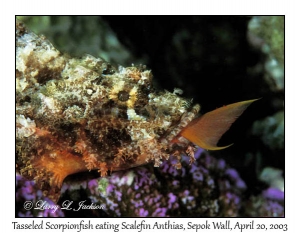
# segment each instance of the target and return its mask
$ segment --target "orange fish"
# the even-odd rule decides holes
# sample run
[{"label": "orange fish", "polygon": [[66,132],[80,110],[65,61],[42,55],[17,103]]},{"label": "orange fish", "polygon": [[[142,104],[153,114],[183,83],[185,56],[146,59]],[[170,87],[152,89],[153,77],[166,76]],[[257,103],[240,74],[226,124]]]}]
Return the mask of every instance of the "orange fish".
[{"label": "orange fish", "polygon": [[242,101],[224,106],[212,111],[211,111],[192,121],[180,132],[180,135],[187,139],[191,142],[200,147],[204,149],[211,150],[219,150],[224,149],[232,145],[218,147],[217,144],[219,140],[225,132],[229,129],[232,124],[246,109],[249,105],[259,99],[254,99],[252,100]]}]

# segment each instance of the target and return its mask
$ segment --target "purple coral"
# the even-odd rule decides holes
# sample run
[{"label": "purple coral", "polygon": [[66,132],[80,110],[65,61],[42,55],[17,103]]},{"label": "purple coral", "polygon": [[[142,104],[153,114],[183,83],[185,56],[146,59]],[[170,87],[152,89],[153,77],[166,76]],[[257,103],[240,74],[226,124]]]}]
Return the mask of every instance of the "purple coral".
[{"label": "purple coral", "polygon": [[[195,152],[196,162],[190,165],[188,156],[183,156],[182,161],[183,168],[178,170],[174,166],[176,159],[171,156],[169,161],[164,161],[159,168],[153,168],[152,166],[138,167],[134,169],[125,171],[115,172],[108,178],[108,184],[104,193],[99,192],[96,181],[90,181],[88,184],[89,195],[94,197],[93,199],[106,205],[106,212],[111,216],[135,216],[146,217],[182,216],[237,216],[241,206],[241,195],[246,186],[240,184],[242,180],[234,169],[229,169],[224,160],[218,160],[212,157],[201,149]],[[222,206],[222,213],[220,212]]]},{"label": "purple coral", "polygon": [[280,201],[284,201],[284,192],[276,188],[273,188],[271,187],[266,190],[262,192],[264,193],[262,195],[266,198],[271,200]]},{"label": "purple coral", "polygon": [[[207,153],[200,149],[196,153],[197,160],[190,166],[188,157],[184,156],[182,160],[182,170],[175,170],[174,165],[175,159],[163,162],[161,168],[154,168],[151,166],[139,167],[129,170],[116,172],[112,173],[109,177],[93,179],[88,181],[74,181],[70,183],[65,182],[62,188],[62,192],[81,190],[85,190],[88,196],[93,203],[100,204],[105,206],[104,211],[110,216],[160,217],[171,216],[211,216],[215,217],[220,216],[250,216],[254,217],[259,216],[284,216],[284,209],[281,203],[284,197],[284,192],[271,188],[267,189],[258,197],[252,197],[245,202],[242,197],[243,192],[246,188],[246,185],[239,175],[237,171],[227,166],[224,160],[212,157]],[[54,213],[50,210],[29,211],[25,211],[21,204],[26,200],[30,200],[35,201],[39,199],[44,200],[51,205],[54,204],[50,199],[44,198],[41,191],[36,189],[33,181],[27,181],[17,174],[17,192],[16,194],[18,206],[17,215],[21,217],[38,216],[49,216],[53,217],[64,216],[60,209]],[[101,186],[101,183],[106,184]]]},{"label": "purple coral", "polygon": [[240,177],[238,173],[235,169],[229,168],[225,171],[225,174],[229,176],[229,177],[235,184],[235,185],[241,189],[246,189],[246,185],[245,183]]},{"label": "purple coral", "polygon": [[63,217],[64,215],[59,206],[52,201],[48,198],[44,197],[41,190],[37,189],[34,181],[29,181],[24,178],[18,174],[16,176],[16,217]]}]

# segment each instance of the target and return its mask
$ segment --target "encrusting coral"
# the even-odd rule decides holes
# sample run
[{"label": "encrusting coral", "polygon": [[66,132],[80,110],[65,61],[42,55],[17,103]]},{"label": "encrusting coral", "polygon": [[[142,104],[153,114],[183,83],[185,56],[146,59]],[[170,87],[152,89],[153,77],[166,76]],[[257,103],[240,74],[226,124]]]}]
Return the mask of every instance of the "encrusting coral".
[{"label": "encrusting coral", "polygon": [[223,107],[197,118],[200,108],[198,104],[192,105],[191,100],[180,97],[178,89],[174,89],[173,93],[167,91],[157,92],[152,85],[152,73],[143,66],[131,67],[114,67],[102,59],[87,55],[80,58],[72,58],[59,52],[44,36],[38,36],[26,28],[22,22],[17,21],[16,28],[16,128],[17,170],[25,177],[35,180],[39,188],[43,190],[43,194],[56,201],[63,181],[68,175],[89,170],[98,170],[101,176],[105,176],[112,171],[122,170],[148,163],[153,162],[155,167],[159,166],[172,155],[176,160],[174,167],[181,168],[181,154],[186,153],[189,157],[190,164],[194,162],[194,156],[195,144],[206,149],[221,149],[226,147],[216,147],[219,138],[254,100],[240,102]]},{"label": "encrusting coral", "polygon": [[[77,216],[120,217],[169,217],[181,216],[206,217],[263,217],[284,217],[284,193],[277,189],[269,188],[260,195],[247,197],[245,193],[247,186],[235,169],[229,167],[223,159],[217,159],[209,155],[209,153],[200,148],[195,153],[195,162],[190,166],[188,156],[183,156],[182,163],[182,169],[177,169],[172,165],[177,162],[174,157],[162,163],[159,169],[151,166],[142,166],[124,171],[115,172],[104,178],[91,179],[81,178],[65,180],[61,189],[62,197],[57,205],[47,198],[42,197],[42,192],[38,190],[33,181],[27,181],[17,174],[16,216],[22,217],[43,216],[59,217],[64,216],[69,217],[76,212]],[[24,210],[23,204],[27,200],[34,202],[39,201],[39,209]],[[71,207],[79,211],[64,211],[59,209],[69,204],[71,199]],[[87,205],[92,205],[96,208],[90,209],[79,208],[81,202]],[[58,208],[47,209],[47,205]]]},{"label": "encrusting coral", "polygon": [[[184,156],[182,162],[182,169],[178,170],[172,165],[176,162],[174,157],[167,161],[164,161],[158,170],[150,166],[144,167],[139,167],[133,170],[115,172],[109,177],[82,182],[73,180],[65,182],[61,191],[70,195],[82,187],[93,203],[105,205],[105,211],[109,216],[146,217],[189,216],[197,217],[238,216],[241,208],[242,201],[241,194],[246,188],[245,184],[241,179],[236,171],[228,167],[223,159],[217,160],[201,149],[199,149],[195,154],[196,161],[191,165],[189,163],[189,158]],[[100,183],[104,179],[107,181]]]},{"label": "encrusting coral", "polygon": [[[62,196],[61,203],[67,202],[72,199],[75,203],[85,200],[94,204],[94,206],[103,206],[103,209],[93,210],[93,216],[101,216],[103,210],[109,217],[166,217],[187,216],[196,217],[243,217],[247,216],[256,217],[280,217],[284,216],[284,193],[273,188],[269,188],[258,196],[246,196],[247,185],[241,178],[238,172],[233,168],[229,167],[223,159],[217,159],[213,157],[206,151],[200,148],[195,153],[195,162],[190,165],[188,156],[182,156],[182,169],[177,169],[172,165],[177,162],[173,156],[168,160],[163,162],[159,168],[155,168],[151,166],[142,166],[124,171],[115,172],[104,178],[91,179],[87,180],[73,179],[69,179],[65,181],[62,187]],[[82,216],[84,213],[82,209],[78,216]]]},{"label": "encrusting coral", "polygon": [[[16,217],[63,217],[64,214],[58,205],[56,205],[53,201],[48,198],[43,196],[42,191],[37,188],[34,181],[27,180],[23,177],[16,173],[16,206],[15,204],[16,210]],[[35,203],[34,208],[30,208],[30,203]]]}]

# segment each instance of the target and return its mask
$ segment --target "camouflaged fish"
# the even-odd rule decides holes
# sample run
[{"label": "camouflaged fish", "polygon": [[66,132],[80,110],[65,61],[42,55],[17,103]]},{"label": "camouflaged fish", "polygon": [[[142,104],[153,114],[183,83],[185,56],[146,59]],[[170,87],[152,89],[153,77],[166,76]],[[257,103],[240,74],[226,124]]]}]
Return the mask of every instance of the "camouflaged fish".
[{"label": "camouflaged fish", "polygon": [[68,175],[84,171],[98,170],[101,176],[105,176],[110,172],[134,167],[149,163],[153,163],[155,167],[159,167],[163,160],[168,160],[170,156],[176,156],[179,162],[173,166],[180,168],[180,156],[185,152],[190,158],[190,163],[194,161],[194,145],[210,150],[217,150],[225,148],[216,146],[220,138],[228,129],[231,125],[254,100],[244,101],[228,105],[207,113],[199,117],[200,104],[192,105],[190,100],[180,97],[177,89],[173,92],[155,90],[152,85],[152,73],[143,66],[125,68],[120,65],[117,69],[101,59],[88,55],[78,58],[71,58],[62,54],[43,36],[37,36],[26,28],[21,22],[17,21],[16,30],[16,136],[17,162],[17,171],[29,179],[34,179],[45,195],[57,200],[62,182]]}]

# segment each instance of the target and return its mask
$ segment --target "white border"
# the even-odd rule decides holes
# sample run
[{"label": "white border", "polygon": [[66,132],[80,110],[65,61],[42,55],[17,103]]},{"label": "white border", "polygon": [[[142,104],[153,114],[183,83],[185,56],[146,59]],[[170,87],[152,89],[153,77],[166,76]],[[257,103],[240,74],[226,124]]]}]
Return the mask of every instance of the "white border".
[{"label": "white border", "polygon": [[[192,14],[201,15],[205,14],[240,15],[277,14],[286,15],[286,109],[285,121],[286,129],[286,172],[285,176],[286,186],[286,219],[255,219],[255,223],[287,223],[290,232],[296,232],[299,209],[299,203],[298,199],[299,193],[299,154],[297,146],[299,142],[299,99],[299,59],[299,22],[298,11],[299,7],[294,0],[285,1],[271,0],[234,1],[214,0],[208,1],[192,0],[181,1],[171,0],[165,1],[159,0],[143,1],[139,0],[119,1],[114,0],[106,1],[59,1],[55,0],[49,1],[38,1],[4,1],[0,3],[1,15],[1,71],[1,123],[1,169],[1,182],[2,180],[0,204],[1,224],[5,232],[12,232],[12,221],[28,223],[30,219],[14,219],[14,198],[15,194],[14,169],[14,137],[14,91],[15,87],[14,80],[14,27],[15,15],[38,14],[108,14]],[[131,222],[135,219],[92,219],[93,223],[107,221],[116,223],[122,221]],[[81,219],[43,219],[55,223],[77,222]],[[169,219],[178,223],[190,221],[197,223],[205,222],[205,219]],[[146,219],[147,222],[166,221],[168,219]],[[239,219],[240,223],[249,223],[252,219]],[[216,219],[216,221],[225,221],[225,219]],[[232,223],[238,219],[231,219]],[[58,232],[49,230],[46,232]],[[208,219],[209,222],[215,219]]]}]

